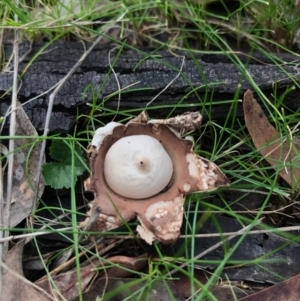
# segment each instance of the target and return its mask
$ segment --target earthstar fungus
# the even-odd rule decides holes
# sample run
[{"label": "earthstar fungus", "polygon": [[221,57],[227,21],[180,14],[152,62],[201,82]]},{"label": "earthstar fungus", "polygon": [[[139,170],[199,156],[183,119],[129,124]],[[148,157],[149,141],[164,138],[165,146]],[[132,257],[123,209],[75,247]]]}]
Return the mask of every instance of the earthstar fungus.
[{"label": "earthstar fungus", "polygon": [[173,244],[179,236],[183,217],[183,205],[185,195],[195,192],[201,192],[213,190],[220,186],[228,185],[229,181],[226,177],[214,163],[197,155],[193,151],[193,142],[189,139],[180,138],[182,134],[194,130],[200,126],[202,118],[198,112],[186,113],[180,116],[164,120],[148,120],[147,112],[143,112],[125,125],[116,122],[112,122],[96,130],[94,137],[88,150],[90,161],[91,174],[85,183],[85,189],[94,192],[95,199],[91,204],[91,210],[87,213],[90,217],[95,209],[101,207],[101,212],[96,222],[91,229],[95,231],[104,231],[119,227],[136,216],[141,224],[136,228],[141,237],[150,244],[156,239],[165,244]]}]

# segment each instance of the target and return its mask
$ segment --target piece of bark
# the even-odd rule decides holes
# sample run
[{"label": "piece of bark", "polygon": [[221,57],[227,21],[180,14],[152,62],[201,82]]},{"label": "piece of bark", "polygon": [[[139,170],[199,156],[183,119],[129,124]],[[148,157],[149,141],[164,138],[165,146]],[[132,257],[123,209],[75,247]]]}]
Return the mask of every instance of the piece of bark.
[{"label": "piece of bark", "polygon": [[[240,96],[251,87],[243,72],[239,63],[233,64],[234,57],[229,55],[212,55],[208,54],[196,55],[194,60],[188,53],[177,53],[185,56],[185,62],[180,76],[160,95],[155,100],[152,105],[169,105],[173,108],[156,109],[154,114],[150,114],[155,118],[164,117],[173,110],[174,105],[180,103],[184,105],[194,104],[193,108],[201,111],[205,119],[211,115],[214,119],[225,119],[232,104],[223,100],[232,100],[238,88]],[[67,132],[76,122],[77,107],[81,114],[89,114],[91,107],[86,104],[92,102],[95,95],[95,103],[99,104],[105,99],[103,106],[109,109],[117,109],[118,103],[118,95],[109,96],[118,91],[118,85],[115,77],[112,73],[108,59],[110,48],[104,49],[99,44],[91,53],[59,92],[55,100],[50,130],[54,132]],[[142,108],[150,101],[176,77],[182,64],[182,58],[166,51],[140,50],[123,49],[119,55],[118,50],[112,51],[110,55],[121,89],[137,83],[123,91],[121,95],[120,110]],[[18,94],[20,100],[24,102],[46,91],[58,83],[74,65],[86,48],[80,43],[60,41],[51,44],[29,64],[30,60],[46,45],[42,42],[33,42],[31,51],[20,64],[20,73],[27,70],[21,81],[21,87]],[[273,94],[275,82],[278,96],[286,92],[286,87],[294,84],[293,80],[299,80],[299,75],[295,67],[286,65],[275,66],[271,59],[260,54],[253,54],[251,59],[246,55],[237,55],[242,63],[245,63],[247,71],[260,88],[269,98]],[[25,109],[33,121],[34,126],[39,130],[43,128],[49,92],[26,105]],[[12,85],[12,73],[4,70],[0,75],[0,94],[6,93]],[[300,101],[299,90],[295,90],[285,97],[284,104],[293,109],[298,109]],[[9,91],[0,103],[0,115],[3,115],[10,101]],[[283,54],[276,56],[286,62],[292,62],[298,60],[295,56]],[[4,45],[4,51],[7,61],[12,51],[12,45]],[[20,44],[22,54],[27,52],[30,47],[29,43],[24,42]],[[236,115],[242,117],[242,110],[240,105]],[[182,113],[185,109],[179,108],[173,114]],[[212,100],[216,103],[212,106],[209,104]]]}]

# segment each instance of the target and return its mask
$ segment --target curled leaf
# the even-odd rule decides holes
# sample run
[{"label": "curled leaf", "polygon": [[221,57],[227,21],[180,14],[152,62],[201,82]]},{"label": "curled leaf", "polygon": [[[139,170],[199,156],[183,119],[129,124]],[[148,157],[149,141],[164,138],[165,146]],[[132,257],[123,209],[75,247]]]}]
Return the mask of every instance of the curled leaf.
[{"label": "curled leaf", "polygon": [[2,271],[2,280],[0,284],[2,287],[0,300],[13,301],[17,300],[22,301],[28,300],[35,301],[53,301],[54,299],[48,294],[43,290],[34,285],[25,278],[23,274],[22,260],[22,256],[24,244],[24,241],[20,241],[8,252],[4,258],[3,263],[0,260],[0,267]]},{"label": "curled leaf", "polygon": [[243,105],[245,121],[248,131],[256,148],[259,152],[279,174],[294,190],[299,191],[300,185],[300,147],[290,139],[282,137],[280,135],[274,127],[270,124],[261,107],[254,98],[251,90],[248,90],[244,95]]},{"label": "curled leaf", "polygon": [[[13,185],[11,202],[12,203],[10,215],[10,226],[14,227],[21,221],[31,213],[32,207],[34,200],[35,191],[34,191],[39,172],[38,165],[40,153],[41,143],[38,139],[38,135],[29,118],[20,103],[16,112],[16,136],[20,136],[21,138],[15,140],[14,144],[15,148],[14,156],[13,179]],[[42,178],[39,184],[39,192],[38,197],[41,197],[44,190],[44,182]]]}]

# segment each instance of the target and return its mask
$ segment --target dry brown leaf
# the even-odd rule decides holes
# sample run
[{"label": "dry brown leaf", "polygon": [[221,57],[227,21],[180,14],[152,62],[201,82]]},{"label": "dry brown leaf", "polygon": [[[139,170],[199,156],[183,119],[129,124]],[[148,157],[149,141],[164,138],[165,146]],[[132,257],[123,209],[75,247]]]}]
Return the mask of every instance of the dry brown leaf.
[{"label": "dry brown leaf", "polygon": [[260,153],[271,165],[288,184],[290,184],[295,191],[299,191],[300,185],[300,158],[299,160],[300,152],[299,154],[300,148],[292,142],[287,139],[282,138],[275,128],[270,124],[261,107],[254,98],[251,90],[248,90],[244,95],[243,106],[246,125],[255,146]]},{"label": "dry brown leaf", "polygon": [[[137,271],[141,269],[147,264],[148,255],[146,254],[141,255],[141,256],[134,258],[119,255],[108,258],[104,261],[96,261],[92,263],[87,266],[80,269],[81,279],[81,283],[82,291],[88,291],[95,288],[94,284],[90,289],[88,286],[91,281],[98,273],[96,269],[98,266],[103,267],[110,263],[108,262],[119,264],[107,270],[101,277],[108,278],[124,278],[129,276],[133,273],[131,273],[127,270],[133,270]],[[50,282],[48,278],[36,282],[35,284],[43,289],[50,294],[54,291],[58,289],[63,296],[68,300],[78,297],[78,285],[77,272],[76,267],[75,269],[53,276],[53,282]]]},{"label": "dry brown leaf", "polygon": [[145,253],[137,257],[118,256],[114,256],[106,259],[111,262],[113,262],[119,264],[116,266],[114,266],[109,269],[102,277],[115,278],[128,278],[132,276],[132,272],[130,271],[139,271],[145,267],[148,262],[148,259],[149,255]]},{"label": "dry brown leaf", "polygon": [[[53,282],[50,282],[48,278],[41,281],[34,283],[39,287],[43,289],[50,294],[54,292],[54,291],[59,292],[68,300],[74,299],[79,295],[78,286],[77,270],[76,269],[63,273],[59,275],[53,276]],[[95,275],[98,273],[94,269],[96,265],[90,264],[89,265],[80,269],[81,278],[81,286],[82,290],[85,290],[87,286]]]},{"label": "dry brown leaf", "polygon": [[[161,281],[159,280],[150,282],[145,279],[129,278],[99,278],[95,283],[93,290],[84,293],[82,297],[84,301],[90,301],[101,300],[105,301],[114,300],[136,300],[159,301],[173,300],[176,301],[182,301],[187,300],[177,292],[177,286],[173,283],[176,281],[167,280]],[[77,298],[71,301],[81,301]],[[134,296],[129,299],[130,295]],[[103,292],[105,293],[103,297]]]},{"label": "dry brown leaf", "polygon": [[257,301],[261,300],[268,301],[296,301],[300,300],[300,275],[297,275],[287,280],[277,284],[273,286],[256,293],[252,294],[249,296],[238,299],[240,301]]},{"label": "dry brown leaf", "polygon": [[[30,120],[20,104],[19,105],[16,114],[16,136],[24,136],[20,139],[15,139],[15,146],[13,174],[13,178],[12,201],[10,217],[10,226],[14,227],[30,214],[34,200],[34,186],[37,180],[38,164],[40,153],[41,143],[36,143],[33,148],[32,146],[36,139],[34,138],[29,138],[26,136],[36,136],[38,139],[38,135]],[[39,187],[39,198],[42,194],[44,189],[44,184],[41,180]]]},{"label": "dry brown leaf", "polygon": [[41,289],[37,288],[29,281],[24,278],[23,274],[22,261],[22,256],[24,243],[25,242],[21,241],[12,248],[7,254],[3,260],[4,264],[0,264],[3,273],[2,276],[2,293],[0,297],[0,301],[29,301],[44,301],[55,300],[46,294],[47,293]]}]

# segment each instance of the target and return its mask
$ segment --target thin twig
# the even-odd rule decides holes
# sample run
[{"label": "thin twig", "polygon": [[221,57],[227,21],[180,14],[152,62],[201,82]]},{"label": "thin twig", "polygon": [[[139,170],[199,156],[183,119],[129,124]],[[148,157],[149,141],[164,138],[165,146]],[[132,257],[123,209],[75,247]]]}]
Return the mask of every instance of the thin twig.
[{"label": "thin twig", "polygon": [[[6,191],[6,203],[4,207],[4,202],[2,202],[0,210],[2,211],[1,216],[1,226],[8,229],[10,226],[10,217],[11,201],[13,181],[14,149],[14,139],[16,128],[16,111],[10,117],[10,123],[9,132],[10,136],[9,143],[8,166],[7,184]],[[18,77],[18,68],[19,46],[19,33],[18,29],[14,29],[14,47],[13,51],[14,55],[14,65],[13,82],[12,97],[12,101],[11,105],[14,110],[17,106],[17,99]],[[4,242],[4,244],[0,244],[1,245],[0,252],[0,296],[2,296],[3,289],[2,285],[3,283],[4,267],[1,262],[8,251],[8,242]],[[0,230],[0,237],[4,237],[8,236],[9,231],[4,231]],[[14,17],[16,23],[18,23],[18,16],[16,13]],[[3,185],[2,178],[2,170],[0,170],[1,174],[1,185]],[[16,5],[19,6],[18,0],[16,0]],[[0,152],[1,157],[3,152]],[[1,188],[1,194],[3,191]]]},{"label": "thin twig", "polygon": [[[290,227],[285,227],[270,229],[253,230],[248,232],[247,235],[271,233],[283,232],[294,231],[300,231],[300,226],[288,226]],[[223,233],[211,233],[205,234],[185,235],[180,235],[180,238],[204,238],[219,237],[224,236],[224,237],[233,235],[238,232],[227,232]],[[237,235],[242,235],[243,233],[239,234]]]},{"label": "thin twig", "polygon": [[[30,238],[30,240],[34,237],[36,237],[42,235],[53,234],[53,230],[46,230],[44,231],[39,231],[34,233],[30,233],[18,235],[11,236],[4,238],[0,239],[0,243],[2,242],[16,240],[24,238]],[[287,226],[289,227],[284,227],[268,229],[254,230],[248,232],[247,234],[252,234],[273,233],[294,231],[299,231],[300,233],[300,226]],[[184,235],[180,235],[179,238],[202,238],[219,237],[224,236],[224,237],[232,235],[237,232],[225,232],[223,233],[215,233],[188,235],[190,234]],[[114,236],[105,235],[105,237],[109,238],[124,239],[125,236],[121,235],[112,235]],[[68,231],[74,229],[71,227],[67,227],[65,228],[56,229],[57,233],[58,232]],[[126,235],[126,239],[135,239],[137,238],[131,235]],[[78,230],[82,227],[78,226]],[[84,232],[83,229],[82,232]],[[81,234],[84,235],[84,233]]]},{"label": "thin twig", "polygon": [[[268,229],[254,230],[248,232],[247,235],[270,233],[274,233],[274,234],[282,232],[296,231],[300,231],[300,226],[287,226],[289,227],[284,227]],[[223,233],[217,233],[199,234],[191,235],[193,234],[181,235],[180,234],[179,238],[201,238],[222,237],[226,237],[234,234],[241,235],[244,233],[230,232],[225,232]],[[125,236],[121,235],[114,235],[112,236],[105,236],[108,238],[112,237],[110,238],[120,239],[125,237]],[[126,239],[135,239],[137,238],[132,235],[127,235],[129,236],[126,236]]]},{"label": "thin twig", "polygon": [[[54,262],[54,267],[58,267],[62,265],[70,259],[70,258],[73,254],[76,246],[75,245],[69,249],[65,252],[64,252],[57,256],[57,257]],[[89,231],[90,230],[97,220],[101,211],[100,207],[96,207],[89,219],[87,225],[83,228],[83,232]],[[78,243],[79,243],[85,238],[86,234],[82,234],[82,232],[78,237]],[[101,239],[104,240],[103,236],[102,235]]]},{"label": "thin twig", "polygon": [[[14,35],[15,33],[14,46],[14,68],[13,79],[12,98],[11,107],[13,111],[10,117],[10,122],[9,133],[10,137],[9,142],[9,153],[7,158],[8,160],[8,169],[7,182],[6,203],[3,209],[4,213],[4,217],[3,224],[4,228],[9,229],[10,227],[10,220],[11,200],[13,185],[13,178],[14,156],[14,139],[16,128],[16,115],[17,101],[18,79],[18,72],[19,50],[19,31],[15,28]],[[8,243],[4,243],[3,248],[3,252],[0,256],[1,260],[8,251]],[[8,236],[8,231],[5,231],[3,237]],[[15,21],[18,22],[18,17],[19,16],[15,15]]]},{"label": "thin twig", "polygon": [[38,163],[38,171],[37,180],[35,184],[35,193],[34,198],[32,204],[32,209],[31,211],[33,212],[37,202],[39,189],[39,185],[41,178],[41,174],[42,166],[44,161],[44,157],[46,145],[47,140],[45,138],[47,137],[49,130],[50,121],[52,113],[53,106],[54,100],[57,94],[62,87],[75,71],[81,64],[87,56],[98,43],[99,43],[103,36],[101,34],[90,47],[87,51],[85,51],[78,61],[63,79],[61,79],[59,83],[51,95],[49,96],[49,100],[45,124],[43,136],[40,138],[44,138],[41,146],[39,162]]},{"label": "thin twig", "polygon": [[[76,258],[77,257],[73,257],[60,266],[54,269],[46,275],[40,278],[37,282],[43,281],[51,276],[53,277],[55,275],[64,270],[71,265],[75,264]],[[123,237],[123,238],[118,240],[115,242],[110,244],[99,252],[97,252],[97,255],[92,255],[94,256],[89,257],[89,261],[92,261],[99,258],[101,255],[107,252],[115,247],[120,244],[127,239],[127,237]],[[95,245],[93,244],[88,245],[90,246],[85,247],[85,249],[78,254],[78,257],[81,258],[82,256],[87,254],[87,250],[89,250],[95,247]]]},{"label": "thin twig", "polygon": [[[2,48],[3,42],[4,32],[4,28],[3,28],[1,29],[0,30],[0,49],[1,47],[0,56],[0,62],[2,62],[2,53],[3,55]],[[2,14],[2,17],[4,21],[6,18],[6,12],[4,12],[2,11],[3,16]],[[0,72],[2,72],[2,67],[0,64]]]},{"label": "thin twig", "polygon": [[[283,212],[280,211],[283,211],[285,208],[296,205],[293,203],[281,208],[272,210],[265,211],[253,210],[235,210],[231,213],[240,214],[258,215],[257,214],[263,215],[267,215],[276,214],[291,218],[294,218],[289,214],[287,214]],[[222,213],[226,214],[226,210],[225,212],[218,210],[209,210],[210,215],[211,214],[218,214]],[[200,214],[203,213],[207,213],[209,211],[202,210],[196,212]],[[190,213],[194,213],[194,211],[189,211]]]},{"label": "thin twig", "polygon": [[[260,219],[244,227],[236,232],[227,237],[227,241],[229,241],[238,236],[243,234],[253,227],[258,225],[262,220],[263,219]],[[221,246],[224,244],[224,241],[222,240],[199,254],[193,258],[192,259],[192,260],[196,260],[202,257]],[[187,266],[191,262],[187,261],[179,266],[178,268],[181,269]],[[174,269],[167,274],[169,276],[170,276],[176,272],[178,271],[178,269]]]},{"label": "thin twig", "polygon": [[182,63],[180,69],[178,73],[173,80],[169,83],[168,84],[165,88],[156,95],[151,101],[147,103],[146,107],[147,107],[160,95],[169,88],[169,87],[180,75],[182,71],[184,64],[185,60],[185,56],[182,56]]},{"label": "thin twig", "polygon": [[[32,233],[23,234],[19,235],[13,235],[0,239],[0,243],[9,241],[21,239],[25,238],[29,239],[25,242],[25,244],[29,242],[34,237],[36,237],[42,235],[53,234],[53,230],[47,230],[43,231],[39,231]],[[71,227],[68,227],[64,228],[56,229],[57,232],[61,233],[65,231],[68,231],[74,229]],[[80,226],[78,226],[78,229],[80,229]]]},{"label": "thin twig", "polygon": [[[32,50],[32,46],[33,42],[31,41],[30,40],[30,45],[26,52],[20,57],[18,59],[18,63],[21,63],[27,56]],[[9,72],[11,71],[10,60],[8,60],[8,61],[4,67],[3,70],[3,72]]]},{"label": "thin twig", "polygon": [[112,51],[119,48],[119,46],[113,48],[109,51],[108,56],[109,65],[115,77],[118,88],[118,99],[116,113],[113,119],[112,120],[113,122],[118,113],[120,105],[121,97],[121,89],[120,82],[119,82],[117,74],[116,74],[114,69],[112,65],[111,64],[111,57],[110,55]]}]

